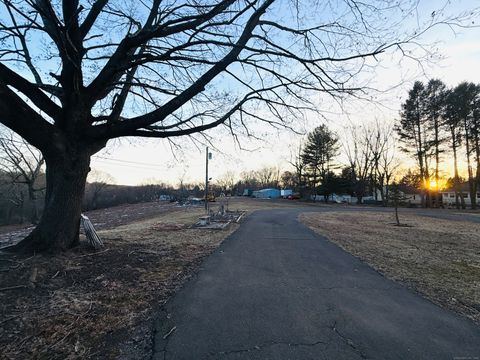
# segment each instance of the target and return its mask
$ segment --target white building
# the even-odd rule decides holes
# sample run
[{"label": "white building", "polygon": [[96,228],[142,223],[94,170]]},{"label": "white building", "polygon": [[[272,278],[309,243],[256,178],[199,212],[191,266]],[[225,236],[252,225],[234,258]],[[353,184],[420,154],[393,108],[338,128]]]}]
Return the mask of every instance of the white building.
[{"label": "white building", "polygon": [[[452,206],[456,205],[456,193],[454,189],[449,189],[442,191],[442,203],[447,206]],[[461,201],[460,196],[462,196],[464,200],[465,205],[471,205],[471,199],[467,184],[463,184],[460,186],[459,203],[461,205]],[[479,204],[480,202],[480,192],[476,192],[476,203]]]}]

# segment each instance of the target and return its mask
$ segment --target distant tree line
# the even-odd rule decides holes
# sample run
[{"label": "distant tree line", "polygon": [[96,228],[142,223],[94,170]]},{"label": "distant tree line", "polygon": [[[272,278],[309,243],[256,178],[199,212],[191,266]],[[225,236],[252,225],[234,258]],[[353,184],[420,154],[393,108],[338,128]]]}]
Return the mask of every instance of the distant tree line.
[{"label": "distant tree line", "polygon": [[[242,195],[245,189],[256,190],[264,188],[287,188],[299,193],[304,199],[315,199],[319,196],[328,202],[332,194],[348,194],[357,199],[357,203],[362,203],[364,197],[371,196],[384,205],[388,204],[390,186],[399,167],[398,159],[395,155],[395,133],[401,142],[400,150],[410,155],[417,162],[417,169],[408,171],[397,183],[420,189],[422,206],[437,206],[441,203],[439,188],[445,161],[453,158],[453,176],[445,184],[455,189],[457,207],[466,208],[462,185],[465,181],[460,174],[460,164],[467,164],[466,178],[472,209],[477,207],[476,199],[480,184],[480,85],[464,82],[453,88],[448,88],[441,80],[433,79],[426,84],[416,81],[402,106],[399,119],[393,127],[376,121],[367,125],[347,127],[343,138],[324,124],[310,131],[302,145],[298,147],[290,162],[293,170],[283,171],[277,166],[266,166],[260,169],[242,172],[238,178],[231,170],[210,184],[210,190],[217,194]],[[28,222],[36,224],[43,210],[46,182],[44,170],[44,159],[41,153],[12,132],[0,128],[0,224],[8,224]],[[204,183],[181,183],[176,187],[165,184],[134,186],[112,185],[112,179],[106,174],[99,172],[91,175],[87,184],[82,206],[84,211],[108,207],[122,204],[156,200],[163,194],[182,201],[190,196],[204,197]],[[339,153],[344,153],[347,160],[339,161]]]},{"label": "distant tree line", "polygon": [[[318,126],[308,134],[303,144],[299,146],[289,162],[293,170],[281,171],[279,167],[265,167],[252,171],[242,172],[237,179],[233,173],[228,172],[216,182],[222,191],[236,195],[242,195],[245,189],[256,190],[267,188],[280,188],[291,189],[299,194],[304,199],[315,199],[319,196],[328,202],[332,194],[348,194],[357,198],[357,202],[361,203],[363,198],[368,194],[374,194],[375,198],[386,203],[384,191],[393,178],[393,172],[396,167],[394,156],[394,142],[392,138],[393,128],[376,122],[368,126],[347,128],[347,141],[341,144],[339,136],[325,125]],[[342,164],[337,156],[343,151],[347,156],[348,162]]]},{"label": "distant tree line", "polygon": [[40,152],[31,146],[20,137],[16,135],[12,132],[2,128],[0,134],[0,224],[21,223],[28,221],[35,224],[38,220],[43,207],[43,201],[46,179],[43,171],[44,159]]},{"label": "distant tree line", "polygon": [[[392,127],[375,122],[365,126],[353,126],[346,128],[345,138],[342,144],[339,136],[325,125],[317,127],[307,135],[306,140],[298,149],[290,162],[293,167],[294,172],[284,172],[281,178],[287,180],[283,183],[300,193],[303,198],[316,200],[318,196],[322,196],[324,201],[328,202],[332,194],[347,194],[356,198],[357,203],[362,203],[364,197],[368,195],[373,196],[375,200],[386,204],[388,185],[393,178],[393,172],[397,166],[395,162],[394,153],[395,145],[392,139]],[[347,162],[338,159],[341,152],[345,153]]]},{"label": "distant tree line", "polygon": [[[419,81],[415,82],[408,95],[407,99],[402,106],[401,119],[395,128],[403,145],[402,149],[416,160],[418,168],[419,187],[422,191],[422,205],[431,207],[439,204],[438,184],[440,183],[442,162],[449,158],[453,158],[453,177],[449,180],[456,192],[456,206],[465,208],[465,202],[461,187],[463,181],[459,174],[459,163],[467,163],[467,178],[471,204],[472,209],[476,209],[477,192],[480,181],[480,85],[464,82],[453,88],[448,88],[441,80],[432,79],[426,85]],[[433,182],[434,186],[429,186]]]},{"label": "distant tree line", "polygon": [[[364,196],[370,196],[387,206],[392,181],[396,178],[396,185],[404,185],[420,191],[421,203],[423,207],[432,207],[441,205],[441,185],[455,189],[455,200],[457,208],[466,208],[465,195],[462,190],[465,181],[460,174],[460,164],[467,164],[466,181],[472,209],[476,209],[480,182],[480,85],[464,82],[453,88],[449,88],[440,80],[432,79],[426,85],[419,81],[415,82],[402,106],[399,119],[393,127],[376,121],[366,125],[347,127],[341,144],[339,136],[325,125],[319,126],[308,134],[304,143],[299,147],[290,163],[294,171],[286,171],[273,178],[269,185],[291,188],[301,193],[302,197],[310,199],[322,195],[326,202],[332,194],[348,194],[357,198],[357,203],[362,203]],[[413,157],[417,164],[417,169],[410,169],[399,179],[398,172],[400,164],[395,152],[397,148]],[[262,175],[255,176],[255,171],[243,175],[239,183],[254,189],[267,186],[262,180]],[[442,172],[448,159],[453,159],[453,176],[445,180]],[[347,160],[339,161],[339,155],[342,151]],[[401,146],[396,145],[396,134]]]}]

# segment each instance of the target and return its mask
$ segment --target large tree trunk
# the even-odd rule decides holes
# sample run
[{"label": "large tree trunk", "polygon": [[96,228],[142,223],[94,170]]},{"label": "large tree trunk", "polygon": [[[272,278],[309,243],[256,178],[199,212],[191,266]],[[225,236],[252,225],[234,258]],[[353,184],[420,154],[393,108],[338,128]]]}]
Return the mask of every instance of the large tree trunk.
[{"label": "large tree trunk", "polygon": [[48,251],[53,252],[64,251],[78,244],[81,209],[85,188],[86,180],[89,169],[91,152],[85,148],[72,153],[51,157],[46,156],[46,178],[47,184],[44,210],[39,223],[29,236],[11,249],[15,251],[30,252]]},{"label": "large tree trunk", "polygon": [[457,158],[457,142],[455,130],[456,132],[456,130],[453,126],[449,129],[451,130],[452,146],[454,161],[454,181],[455,199],[456,207],[458,210],[460,206],[459,201],[460,200],[462,205],[462,209],[465,209],[465,202],[463,196],[463,195],[460,190],[459,183],[458,161]]},{"label": "large tree trunk", "polygon": [[459,206],[459,201],[460,199],[461,208],[464,209],[466,208],[465,201],[465,197],[464,199],[463,193],[460,188],[460,184],[458,167],[457,148],[457,140],[456,129],[453,127],[451,127],[452,146],[454,159],[454,185],[456,200],[456,207],[458,210]]},{"label": "large tree trunk", "polygon": [[34,184],[31,182],[27,183],[28,187],[29,200],[32,206],[30,218],[30,222],[33,224],[37,224],[38,222],[38,210],[37,197],[35,193]]},{"label": "large tree trunk", "polygon": [[435,136],[435,185],[436,183],[435,192],[435,202],[434,206],[438,208],[440,206],[440,202],[439,181],[440,177],[439,176],[439,168],[440,160],[439,156],[440,152],[439,145],[440,142],[439,137],[439,129],[438,118],[439,117],[435,116],[434,126]]},{"label": "large tree trunk", "polygon": [[470,140],[470,134],[468,130],[468,126],[469,126],[466,118],[465,117],[464,122],[465,142],[467,162],[468,177],[471,206],[472,209],[476,209],[476,190],[474,184],[474,180],[472,172],[471,160],[470,155],[471,157]]}]

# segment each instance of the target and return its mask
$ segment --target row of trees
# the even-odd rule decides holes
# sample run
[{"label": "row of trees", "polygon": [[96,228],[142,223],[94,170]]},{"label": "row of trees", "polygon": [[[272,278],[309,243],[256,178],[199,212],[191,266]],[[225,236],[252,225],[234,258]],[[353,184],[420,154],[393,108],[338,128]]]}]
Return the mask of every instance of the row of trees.
[{"label": "row of trees", "polygon": [[[14,249],[20,251],[65,250],[77,245],[81,209],[91,157],[107,145],[108,141],[128,136],[166,138],[195,134],[220,126],[236,136],[240,133],[250,135],[253,122],[292,128],[297,119],[310,111],[321,111],[312,105],[313,96],[327,95],[339,99],[362,88],[361,80],[368,58],[379,59],[383,53],[397,50],[412,57],[421,35],[438,24],[468,26],[476,15],[475,9],[451,16],[445,8],[419,20],[414,29],[410,24],[401,31],[403,23],[418,15],[418,0],[370,0],[366,2],[340,0],[295,2],[291,11],[284,11],[285,3],[274,0],[243,1],[223,0],[209,2],[187,1],[182,2],[153,0],[139,2],[136,7],[129,2],[113,0],[84,1],[0,0],[0,121],[42,152],[46,166],[45,207],[37,228]],[[395,25],[385,22],[390,18]]]},{"label": "row of trees", "polygon": [[449,88],[441,81],[437,79],[432,79],[426,85],[419,81],[415,82],[405,102],[402,106],[401,119],[395,128],[403,145],[403,150],[415,158],[418,166],[422,191],[422,205],[431,206],[439,203],[439,197],[438,187],[440,183],[442,163],[446,159],[453,157],[453,185],[456,191],[456,199],[457,207],[465,208],[465,202],[460,186],[462,181],[460,176],[459,163],[466,163],[470,197],[472,208],[476,208],[477,191],[480,181],[480,85],[464,82],[453,88]]},{"label": "row of trees", "polygon": [[[299,150],[291,163],[295,170],[295,187],[310,194],[322,194],[326,199],[334,192],[346,192],[357,197],[358,204],[366,194],[372,194],[387,202],[389,186],[395,178],[395,170],[399,168],[399,160],[395,155],[395,132],[401,143],[400,150],[413,156],[417,162],[418,170],[409,172],[399,181],[420,190],[422,206],[437,206],[441,204],[440,193],[443,176],[442,170],[446,168],[445,160],[453,159],[453,176],[443,184],[455,188],[457,207],[466,208],[465,200],[461,185],[464,181],[461,175],[461,164],[465,164],[472,209],[477,207],[476,199],[480,183],[480,85],[464,82],[450,89],[440,80],[432,79],[426,85],[417,80],[409,92],[407,100],[402,104],[400,119],[394,127],[377,122],[364,126],[352,126],[347,128],[341,144],[337,134],[323,125],[309,133],[305,143]],[[337,160],[340,150],[346,156],[347,162],[342,165]]]},{"label": "row of trees", "polygon": [[[28,222],[34,224],[38,222],[43,210],[46,185],[45,162],[42,154],[23,139],[7,129],[0,127],[0,224],[14,224]],[[172,187],[164,184],[137,186],[116,186],[112,177],[105,172],[94,170],[89,173],[84,196],[82,203],[82,210],[85,211],[128,203],[157,200],[160,194],[177,195]]]},{"label": "row of trees", "polygon": [[[291,162],[295,171],[282,171],[277,167],[267,167],[254,171],[243,172],[238,180],[233,172],[228,172],[213,185],[219,192],[228,191],[234,194],[242,193],[245,188],[256,189],[271,187],[282,187],[296,189],[307,197],[313,194],[323,195],[326,201],[332,193],[348,193],[356,197],[359,204],[367,193],[378,197],[385,203],[388,196],[387,192],[398,164],[395,158],[395,148],[392,127],[377,122],[365,126],[353,126],[346,128],[343,144],[337,134],[324,125],[318,127],[308,134],[306,141],[299,149]],[[456,206],[465,208],[465,201],[460,186],[462,179],[460,175],[459,164],[463,158],[466,164],[470,196],[473,209],[477,205],[475,201],[480,179],[480,85],[465,82],[449,90],[440,80],[433,79],[425,85],[419,81],[415,83],[402,107],[401,118],[394,128],[402,143],[401,149],[414,157],[418,165],[418,173],[407,173],[403,182],[423,190],[422,205],[429,206],[439,203],[437,187],[430,184],[440,184],[442,163],[446,158],[453,157],[453,176],[450,183],[457,191]],[[3,129],[0,139],[0,202],[2,206],[0,217],[4,223],[21,222],[27,219],[33,223],[37,223],[43,204],[46,178],[42,170],[44,159],[41,153],[10,131]],[[130,202],[152,200],[160,193],[173,193],[173,189],[167,186],[157,186],[152,196],[143,188],[136,190],[126,187],[122,191],[110,189],[111,196],[104,197],[99,204],[99,195],[111,181],[98,174],[93,173],[90,178],[83,201],[83,209],[87,210]],[[200,196],[204,184],[182,184],[179,189],[186,189],[185,194]],[[346,156],[347,162],[342,165],[336,160],[341,150]]]},{"label": "row of trees", "polygon": [[12,223],[17,222],[21,223],[27,220],[35,224],[39,218],[43,201],[45,186],[45,175],[43,171],[44,159],[40,152],[31,146],[24,140],[16,135],[12,132],[0,128],[0,223]]},{"label": "row of trees", "polygon": [[[295,171],[296,187],[307,196],[314,195],[323,195],[326,202],[332,193],[347,193],[357,198],[357,202],[361,203],[363,198],[368,194],[374,194],[375,199],[379,199],[386,204],[388,185],[392,180],[394,171],[397,166],[394,155],[395,145],[392,136],[392,127],[375,122],[365,126],[350,126],[345,129],[344,141],[340,142],[340,137],[325,125],[321,125],[308,134],[306,141],[297,151],[291,163]],[[338,156],[341,151],[346,157],[343,162],[339,161]]]},{"label": "row of trees", "polygon": [[[383,37],[369,29],[378,29],[380,22],[379,12],[373,12],[369,5],[350,6],[350,13],[346,16],[345,4],[338,3],[339,10],[326,22],[304,18],[315,4],[296,3],[298,19],[280,19],[277,14],[282,5],[273,0],[251,1],[226,0],[209,2],[188,1],[179,4],[174,1],[150,0],[133,8],[129,2],[112,0],[86,1],[19,1],[1,0],[0,5],[0,36],[2,47],[0,54],[0,121],[42,152],[47,167],[45,205],[41,220],[35,230],[18,246],[17,250],[65,250],[77,244],[80,214],[91,157],[107,145],[108,140],[129,136],[167,138],[197,133],[222,125],[235,133],[254,120],[283,126],[289,125],[282,113],[299,114],[308,103],[308,93],[327,92],[334,95],[350,91],[350,84],[336,73],[355,74],[364,64],[353,60],[381,54],[391,46],[400,46],[397,36],[387,37],[391,31],[384,30]],[[348,51],[326,51],[322,49],[337,49],[340,42],[351,44]],[[255,112],[260,104],[271,112],[260,116]],[[361,17],[366,28],[359,28],[356,19]],[[394,10],[405,11],[399,4]]]}]

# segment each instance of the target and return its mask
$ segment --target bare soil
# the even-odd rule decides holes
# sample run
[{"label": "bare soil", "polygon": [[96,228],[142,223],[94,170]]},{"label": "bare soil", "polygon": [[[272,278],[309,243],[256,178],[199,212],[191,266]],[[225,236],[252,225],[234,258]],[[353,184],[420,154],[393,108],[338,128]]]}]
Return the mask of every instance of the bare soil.
[{"label": "bare soil", "polygon": [[[123,225],[172,211],[180,210],[181,208],[172,203],[164,202],[147,202],[149,203],[126,204],[104,209],[89,211],[85,213],[92,221],[97,230],[108,229]],[[11,245],[28,235],[35,227],[31,224],[19,224],[15,225],[0,226],[0,247]]]},{"label": "bare soil", "polygon": [[55,256],[41,254],[30,257],[0,253],[0,359],[146,359],[150,357],[153,336],[152,323],[157,311],[168,299],[196,270],[203,259],[216,249],[223,239],[238,228],[238,224],[232,224],[225,230],[207,230],[190,228],[204,212],[202,208],[188,207],[181,208],[155,203],[125,206],[96,211],[88,214],[96,226],[105,245],[104,249],[93,253],[84,244],[69,252]]},{"label": "bare soil", "polygon": [[480,223],[432,218],[409,213],[400,215],[402,223],[409,225],[404,227],[395,226],[393,209],[392,213],[367,211],[315,213],[306,213],[299,216],[301,221],[318,233],[325,236],[353,255],[358,257],[389,278],[398,281],[419,292],[436,304],[449,309],[480,323]]}]

